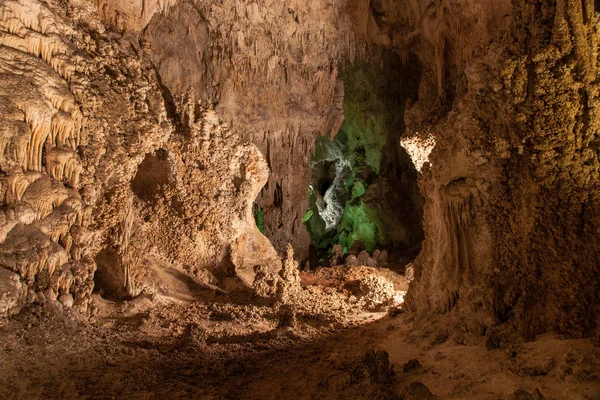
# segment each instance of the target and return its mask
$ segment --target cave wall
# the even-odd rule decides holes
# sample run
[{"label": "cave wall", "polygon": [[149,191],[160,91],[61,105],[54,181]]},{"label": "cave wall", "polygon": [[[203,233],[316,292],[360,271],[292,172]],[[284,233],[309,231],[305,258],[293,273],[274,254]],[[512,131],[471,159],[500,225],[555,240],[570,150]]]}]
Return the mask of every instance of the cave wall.
[{"label": "cave wall", "polygon": [[292,242],[298,258],[303,259],[307,254],[309,238],[301,220],[307,205],[306,188],[311,177],[308,168],[309,156],[317,135],[334,129],[342,111],[335,107],[337,60],[353,40],[347,23],[340,14],[340,7],[330,3],[297,1],[293,3],[225,1],[220,3],[201,1],[181,1],[165,13],[157,13],[145,29],[144,37],[163,84],[170,94],[176,97],[189,86],[193,86],[201,103],[215,104],[215,111],[239,137],[255,144],[266,157],[271,173],[267,184],[260,194],[257,202],[263,210],[266,234],[281,253]]},{"label": "cave wall", "polygon": [[[549,329],[575,337],[588,335],[599,325],[600,276],[598,272],[598,235],[600,224],[598,139],[600,124],[595,108],[598,101],[598,14],[593,1],[558,1],[554,3],[514,4],[511,35],[505,48],[506,60],[502,72],[503,88],[508,92],[510,101],[501,105],[511,116],[509,128],[501,139],[509,143],[510,155],[502,164],[504,173],[500,184],[494,191],[492,228],[499,240],[494,249],[495,264],[500,270],[494,277],[495,309],[500,316],[513,315],[520,331],[528,338]],[[522,29],[526,25],[535,28],[530,30]]]},{"label": "cave wall", "polygon": [[271,172],[268,182],[256,201],[264,213],[265,232],[281,255],[289,242],[293,245],[300,260],[307,259],[310,236],[301,220],[309,201],[306,190],[310,182],[310,158],[317,135],[336,135],[343,120],[343,83],[339,77],[339,66],[344,63],[378,60],[385,51],[391,54],[413,40],[417,33],[413,26],[420,16],[414,15],[408,3],[359,0],[328,2],[295,0],[291,2],[226,0],[219,2],[197,0],[153,2],[146,8],[134,1],[126,3],[106,1],[98,1],[100,16],[104,21],[141,36],[144,47],[156,68],[166,100],[179,98],[190,87],[194,88],[199,104],[213,104],[218,115],[240,137],[255,144],[266,157]]},{"label": "cave wall", "polygon": [[24,303],[57,299],[68,305],[74,303],[85,311],[92,290],[96,266],[94,257],[110,228],[118,223],[120,212],[100,216],[103,196],[113,188],[128,182],[144,154],[168,137],[166,116],[150,64],[137,56],[138,47],[128,38],[108,32],[97,18],[95,8],[84,2],[76,2],[63,5],[34,1],[3,1],[0,6],[2,96],[0,118],[2,122],[2,223],[1,266],[4,274],[14,273],[25,288],[26,296],[20,296],[7,313],[17,310]]},{"label": "cave wall", "polygon": [[[498,10],[485,2],[461,2],[449,5],[444,14],[451,24],[455,15],[467,16],[476,10],[478,17],[458,21],[459,36],[447,36],[444,46],[455,48],[450,52],[446,49],[438,92],[447,111],[432,120],[431,105],[422,101],[406,114],[409,130],[434,132],[436,143],[421,180],[421,188],[426,198],[425,213],[426,243],[416,263],[416,278],[409,293],[409,303],[413,309],[446,313],[465,331],[481,335],[502,321],[528,339],[550,329],[576,338],[592,334],[598,323],[599,283],[597,255],[598,209],[598,121],[593,111],[597,96],[597,15],[592,1],[514,1],[504,19],[506,26],[482,31],[472,22],[490,20]],[[461,57],[447,57],[460,49]]]},{"label": "cave wall", "polygon": [[233,134],[210,107],[197,107],[192,88],[177,99],[167,98],[151,61],[145,54],[137,34],[117,30],[100,22],[96,8],[89,1],[45,2],[34,0],[0,2],[0,46],[2,157],[0,162],[2,195],[0,266],[3,293],[0,299],[0,318],[19,311],[25,304],[50,302],[86,312],[93,288],[111,297],[128,298],[161,289],[161,266],[182,270],[203,282],[222,285],[230,278],[247,285],[252,282],[254,265],[276,268],[280,265],[274,249],[253,223],[252,204],[268,177],[267,163],[257,148]]},{"label": "cave wall", "polygon": [[261,196],[267,231],[279,249],[289,240],[302,251],[308,238],[300,222],[306,201],[305,189],[309,179],[308,160],[316,134],[334,133],[341,122],[339,75],[336,67],[341,60],[355,61],[371,56],[370,48],[380,47],[395,51],[408,62],[415,54],[422,66],[417,102],[409,106],[404,118],[408,136],[434,136],[436,144],[421,175],[420,187],[425,199],[425,244],[415,264],[416,275],[407,304],[416,311],[445,313],[465,330],[481,335],[500,322],[508,322],[526,337],[551,329],[576,336],[587,335],[595,328],[598,312],[597,239],[597,128],[593,109],[596,99],[596,14],[593,1],[492,1],[481,0],[396,2],[388,0],[343,2],[338,5],[299,1],[279,8],[275,3],[228,3],[221,9],[199,7],[208,23],[211,46],[220,62],[203,67],[213,86],[209,101],[218,101],[217,111],[238,135],[255,143],[265,154],[271,170],[268,186]]}]

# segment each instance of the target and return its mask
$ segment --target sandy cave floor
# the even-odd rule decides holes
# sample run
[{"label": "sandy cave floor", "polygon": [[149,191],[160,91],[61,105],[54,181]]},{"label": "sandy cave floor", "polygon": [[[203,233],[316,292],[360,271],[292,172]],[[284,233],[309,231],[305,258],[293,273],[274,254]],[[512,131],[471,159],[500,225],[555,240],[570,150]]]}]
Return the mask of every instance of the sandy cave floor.
[{"label": "sandy cave floor", "polygon": [[[443,317],[419,319],[405,312],[391,317],[385,309],[350,313],[336,310],[335,302],[317,312],[298,312],[296,327],[279,327],[280,319],[270,302],[242,294],[219,295],[207,290],[197,290],[192,301],[157,295],[141,297],[129,302],[115,303],[95,295],[93,316],[90,320],[59,308],[37,306],[23,312],[0,329],[0,399],[313,399],[428,399],[539,399],[536,389],[547,399],[600,399],[600,349],[589,340],[561,340],[551,334],[530,343],[518,343],[501,349],[487,350],[484,340],[469,340],[445,330]],[[519,389],[522,397],[508,397]]]}]

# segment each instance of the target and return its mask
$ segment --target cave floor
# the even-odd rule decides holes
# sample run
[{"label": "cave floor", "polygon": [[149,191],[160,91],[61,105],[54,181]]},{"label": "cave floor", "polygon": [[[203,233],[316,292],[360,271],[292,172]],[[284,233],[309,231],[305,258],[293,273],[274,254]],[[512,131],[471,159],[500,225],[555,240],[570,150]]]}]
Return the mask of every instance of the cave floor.
[{"label": "cave floor", "polygon": [[[113,303],[96,296],[94,317],[88,320],[69,312],[39,307],[21,313],[0,330],[0,399],[294,399],[298,398],[407,399],[506,399],[519,388],[533,394],[537,389],[548,399],[600,399],[599,349],[589,340],[560,340],[556,336],[546,335],[531,343],[516,343],[503,349],[487,350],[483,339],[470,341],[448,331],[442,319],[417,319],[409,314],[391,316],[384,312],[367,312],[337,322],[327,316],[299,318],[295,328],[279,328],[272,307],[246,298],[224,296],[215,300],[175,301],[171,299],[143,297],[124,303]],[[389,354],[390,368],[380,352],[367,355],[368,349],[384,350]],[[528,399],[541,397],[510,397]]]}]

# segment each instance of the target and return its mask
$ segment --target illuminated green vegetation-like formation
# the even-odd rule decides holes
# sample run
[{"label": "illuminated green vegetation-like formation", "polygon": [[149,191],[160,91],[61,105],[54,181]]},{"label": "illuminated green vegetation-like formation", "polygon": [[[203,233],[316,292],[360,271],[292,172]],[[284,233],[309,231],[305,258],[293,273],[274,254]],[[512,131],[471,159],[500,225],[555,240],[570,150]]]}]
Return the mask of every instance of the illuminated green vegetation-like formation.
[{"label": "illuminated green vegetation-like formation", "polygon": [[265,231],[264,211],[260,206],[256,205],[254,207],[254,218],[257,226],[260,232],[264,234],[266,232]]},{"label": "illuminated green vegetation-like formation", "polygon": [[[402,118],[407,89],[403,82],[386,80],[386,76],[397,76],[397,73],[384,73],[377,65],[361,64],[346,69],[343,74],[345,94],[343,107],[345,120],[333,142],[324,137],[318,138],[312,160],[313,181],[309,190],[310,206],[303,218],[315,246],[321,251],[328,251],[336,244],[340,244],[346,253],[356,241],[362,242],[366,250],[371,252],[378,248],[399,244],[402,240],[381,221],[389,210],[382,209],[376,195],[369,195],[371,185],[381,178],[385,178],[391,164],[396,163],[400,135],[404,128]],[[328,228],[326,220],[338,212],[337,225]],[[335,211],[329,202],[336,202],[339,210]],[[342,184],[336,184],[341,179]]]}]

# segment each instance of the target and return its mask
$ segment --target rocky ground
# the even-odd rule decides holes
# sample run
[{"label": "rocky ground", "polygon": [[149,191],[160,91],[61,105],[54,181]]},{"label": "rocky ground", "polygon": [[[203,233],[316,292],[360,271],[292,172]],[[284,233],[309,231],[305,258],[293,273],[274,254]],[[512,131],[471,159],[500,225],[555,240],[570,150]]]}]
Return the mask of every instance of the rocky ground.
[{"label": "rocky ground", "polygon": [[[404,278],[390,271],[358,266],[329,268],[293,276],[285,300],[261,298],[249,293],[227,294],[191,283],[180,276],[172,280],[170,287],[157,294],[143,296],[128,302],[116,303],[94,295],[91,319],[53,303],[34,306],[23,311],[0,330],[0,399],[193,399],[285,399],[308,398],[375,399],[600,399],[600,349],[590,340],[565,340],[553,335],[540,336],[536,341],[526,343],[500,332],[478,337],[444,328],[453,325],[442,317],[417,319],[396,303],[401,299]],[[169,290],[179,284],[177,298]]]}]

